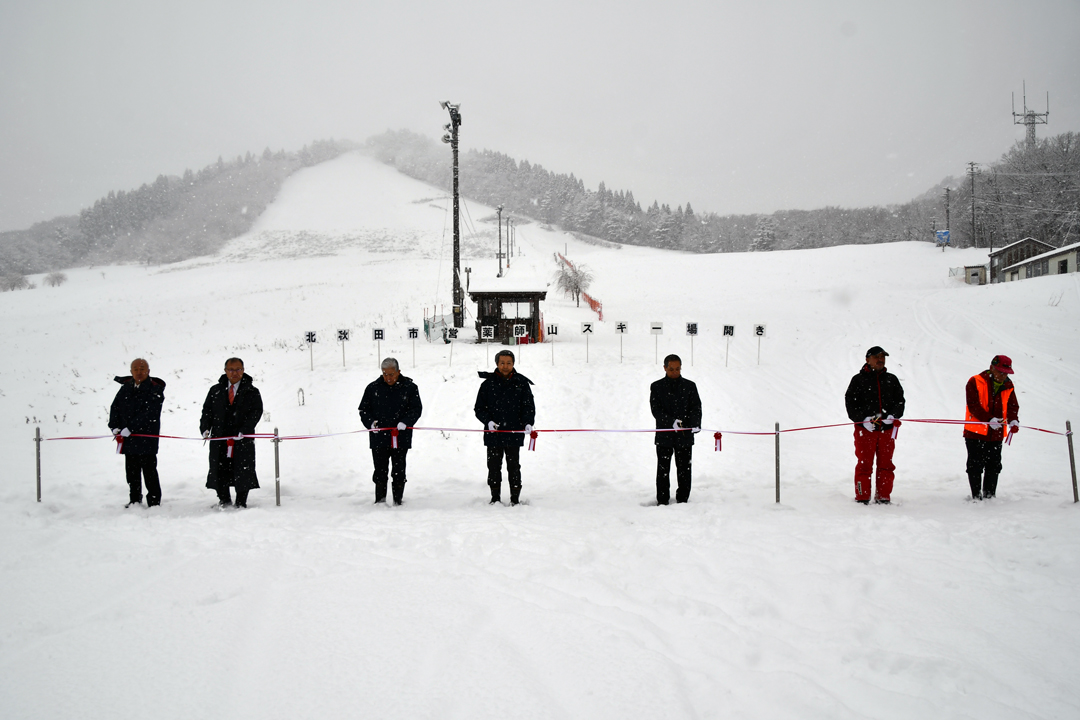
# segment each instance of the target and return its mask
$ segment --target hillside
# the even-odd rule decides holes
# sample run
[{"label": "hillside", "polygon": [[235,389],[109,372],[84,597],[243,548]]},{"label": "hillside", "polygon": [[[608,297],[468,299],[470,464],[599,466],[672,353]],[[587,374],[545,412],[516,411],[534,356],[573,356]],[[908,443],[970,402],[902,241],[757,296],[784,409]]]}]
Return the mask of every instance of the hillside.
[{"label": "hillside", "polygon": [[[472,415],[479,370],[490,369],[493,346],[407,340],[407,329],[450,300],[450,212],[446,194],[355,152],[292,174],[251,230],[216,254],[163,267],[126,265],[70,270],[63,286],[0,295],[0,328],[9,348],[1,362],[0,479],[0,708],[18,718],[572,717],[1013,718],[1074,717],[1080,710],[1071,675],[1080,662],[1080,524],[1062,435],[1066,418],[1080,423],[1080,274],[980,287],[949,279],[949,267],[985,262],[985,250],[942,250],[916,242],[763,253],[701,255],[640,247],[606,248],[523,222],[507,278],[551,279],[556,251],[592,268],[605,315],[587,349],[577,328],[596,314],[550,292],[542,309],[561,328],[554,343],[518,347],[518,369],[535,382],[538,429],[649,429],[648,384],[662,375],[658,358],[678,352],[705,402],[690,504],[651,508],[655,456],[649,433],[541,433],[535,452],[523,452],[524,506],[487,506],[483,447]],[[162,434],[194,438],[205,392],[231,354],[242,357],[266,404],[260,431],[335,436],[281,443],[281,507],[274,504],[274,454],[269,441],[258,445],[260,480],[246,511],[214,512],[202,441],[162,440],[162,507],[126,510],[122,465],[109,440],[48,440],[42,444],[43,502],[35,503],[34,426],[49,438],[106,434],[108,407],[132,357],[143,356],[167,385]],[[895,505],[866,507],[853,503],[851,430],[845,426],[782,435],[782,503],[774,503],[774,437],[739,434],[844,422],[843,390],[871,344],[883,345],[909,399],[906,420],[962,416],[964,382],[999,352],[1012,355],[1023,430],[1007,449],[996,501],[968,502],[960,429],[905,421],[897,444]],[[359,431],[356,406],[387,354],[419,385],[425,412],[414,440],[404,507],[373,506],[367,439]],[[467,201],[463,259],[474,280],[496,273],[494,210]],[[344,349],[332,340],[342,327],[353,331]],[[755,323],[768,327],[760,346],[749,331]],[[700,326],[692,350],[684,323]],[[311,353],[302,340],[309,330],[319,334]],[[384,328],[388,339],[376,346],[371,329]]]}]

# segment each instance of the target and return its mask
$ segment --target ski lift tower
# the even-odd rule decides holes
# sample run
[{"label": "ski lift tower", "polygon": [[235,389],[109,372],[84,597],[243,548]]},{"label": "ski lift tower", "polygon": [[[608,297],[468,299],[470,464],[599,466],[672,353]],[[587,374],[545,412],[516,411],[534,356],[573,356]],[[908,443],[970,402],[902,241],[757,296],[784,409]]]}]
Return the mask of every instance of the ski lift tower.
[{"label": "ski lift tower", "polygon": [[1015,113],[1015,96],[1013,93],[1013,112],[1014,124],[1026,126],[1026,140],[1028,147],[1034,147],[1036,143],[1036,124],[1048,124],[1048,91],[1046,98],[1046,112],[1042,113],[1037,113],[1033,110],[1028,110],[1026,103],[1026,83],[1025,81],[1023,95],[1023,113]]}]

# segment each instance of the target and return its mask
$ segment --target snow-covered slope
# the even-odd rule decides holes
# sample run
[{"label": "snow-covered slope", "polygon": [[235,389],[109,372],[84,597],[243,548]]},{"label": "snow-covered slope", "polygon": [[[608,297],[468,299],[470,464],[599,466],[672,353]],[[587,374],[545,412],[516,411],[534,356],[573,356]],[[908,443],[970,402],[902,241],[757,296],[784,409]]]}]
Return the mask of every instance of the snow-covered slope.
[{"label": "snow-covered slope", "polygon": [[[578,326],[596,315],[551,292],[544,319],[561,327],[555,342],[518,348],[518,369],[535,382],[538,428],[651,428],[647,398],[664,354],[677,352],[704,399],[704,427],[726,431],[720,454],[705,433],[695,446],[694,493],[688,505],[650,508],[655,458],[649,434],[544,434],[523,460],[525,506],[488,507],[482,440],[473,433],[417,432],[404,507],[373,506],[366,436],[356,434],[282,443],[280,508],[274,505],[273,446],[259,445],[260,489],[243,512],[215,512],[201,441],[162,441],[162,507],[126,511],[122,463],[108,440],[49,440],[42,445],[43,503],[35,503],[33,427],[48,437],[102,434],[118,375],[139,355],[168,383],[163,434],[195,437],[202,398],[230,355],[240,355],[263,393],[267,416],[259,429],[291,435],[357,431],[357,403],[381,356],[395,355],[422,391],[425,427],[479,429],[471,413],[480,369],[491,368],[492,346],[406,339],[434,308],[450,312],[450,205],[444,194],[356,154],[297,173],[252,231],[214,257],[166,267],[100,267],[72,271],[62,287],[0,294],[0,331],[6,343],[0,386],[0,709],[11,718],[392,718],[933,717],[1042,718],[1080,715],[1071,675],[1080,663],[1080,519],[1073,504],[1065,438],[1025,429],[1007,449],[997,501],[967,503],[963,441],[955,426],[904,423],[897,447],[894,507],[866,507],[853,503],[851,431],[844,427],[785,434],[782,439],[782,503],[774,503],[774,438],[735,433],[844,422],[843,392],[870,345],[882,344],[907,393],[909,418],[961,418],[964,382],[999,352],[1013,356],[1023,424],[1059,431],[1080,416],[1080,274],[976,288],[948,278],[948,267],[984,261],[985,253],[911,244],[701,257],[634,247],[601,248],[531,224],[518,224],[519,248],[506,277],[551,277],[555,250],[591,267],[606,316],[586,348]],[[463,260],[476,279],[496,274],[493,209],[466,205]],[[351,328],[343,368],[336,329]],[[314,330],[313,372],[303,336]],[[684,323],[698,322],[692,353]],[[767,327],[759,352],[751,325]],[[369,338],[377,326],[388,334],[380,346]],[[616,321],[630,325],[620,345]]]}]

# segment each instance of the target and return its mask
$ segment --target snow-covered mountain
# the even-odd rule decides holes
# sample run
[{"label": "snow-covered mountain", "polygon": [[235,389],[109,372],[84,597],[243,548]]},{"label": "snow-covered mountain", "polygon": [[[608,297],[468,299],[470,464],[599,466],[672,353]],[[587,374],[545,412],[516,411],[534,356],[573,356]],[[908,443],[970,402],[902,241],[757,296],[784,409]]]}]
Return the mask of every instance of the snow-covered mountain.
[{"label": "snow-covered mountain", "polygon": [[[395,356],[422,392],[424,427],[480,429],[471,412],[481,370],[491,369],[494,346],[407,339],[432,311],[450,313],[451,227],[448,197],[363,156],[349,155],[295,174],[253,229],[214,256],[163,267],[96,267],[71,271],[62,286],[0,295],[3,334],[0,505],[0,709],[11,718],[420,718],[743,718],[1073,717],[1080,711],[1071,676],[1080,662],[1080,527],[1063,436],[1024,429],[1006,449],[997,500],[968,503],[960,428],[905,421],[897,445],[893,507],[854,504],[852,432],[845,426],[782,435],[782,503],[774,503],[774,437],[738,434],[846,422],[842,394],[870,345],[882,345],[907,394],[907,419],[962,418],[964,383],[997,353],[1012,355],[1022,424],[1058,432],[1080,415],[1080,274],[976,288],[949,277],[949,267],[985,262],[985,250],[943,251],[923,243],[701,256],[634,247],[604,248],[522,221],[507,278],[550,282],[556,251],[591,267],[604,315],[587,347],[578,327],[597,315],[549,291],[544,320],[560,326],[554,342],[518,347],[518,370],[535,381],[538,429],[649,429],[648,389],[666,353],[679,353],[705,404],[689,505],[652,508],[655,455],[648,433],[542,433],[535,452],[523,452],[524,506],[488,507],[482,439],[474,433],[419,431],[413,443],[404,507],[374,506],[366,435],[355,410],[381,356]],[[43,502],[35,502],[34,425],[48,438],[107,434],[108,407],[130,360],[141,355],[167,384],[162,434],[195,437],[203,398],[229,355],[241,356],[266,402],[260,431],[334,436],[281,443],[281,507],[275,506],[273,445],[259,444],[260,480],[246,511],[213,512],[202,441],[163,440],[159,459],[164,499],[160,508],[126,510],[122,461],[108,440],[46,440],[41,447]],[[463,261],[476,281],[496,274],[494,210],[466,203],[463,209]],[[715,430],[724,431],[722,453],[712,450]],[[343,354],[336,330],[352,330]],[[685,323],[699,325],[692,349]],[[319,334],[309,355],[305,332]]]}]

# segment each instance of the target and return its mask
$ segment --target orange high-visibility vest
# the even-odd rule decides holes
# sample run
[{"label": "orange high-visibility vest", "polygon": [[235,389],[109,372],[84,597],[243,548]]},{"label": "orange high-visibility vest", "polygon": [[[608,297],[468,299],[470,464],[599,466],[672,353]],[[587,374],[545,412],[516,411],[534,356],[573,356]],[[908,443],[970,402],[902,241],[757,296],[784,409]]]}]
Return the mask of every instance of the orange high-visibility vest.
[{"label": "orange high-visibility vest", "polygon": [[[988,383],[984,375],[980,373],[974,377],[979,395],[980,406],[989,412],[989,399],[990,393]],[[984,435],[989,435],[989,426],[981,423],[973,416],[969,408],[965,406],[966,415],[965,420],[970,423],[964,425],[965,430]],[[1003,437],[1007,437],[1010,431],[1008,425],[1007,412],[1008,404],[1013,388],[1007,388],[1001,392],[1002,407],[1000,415],[1003,426],[1004,433]]]}]

